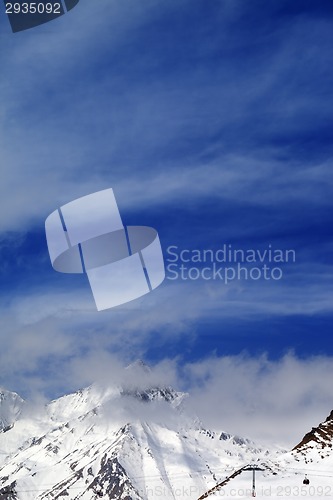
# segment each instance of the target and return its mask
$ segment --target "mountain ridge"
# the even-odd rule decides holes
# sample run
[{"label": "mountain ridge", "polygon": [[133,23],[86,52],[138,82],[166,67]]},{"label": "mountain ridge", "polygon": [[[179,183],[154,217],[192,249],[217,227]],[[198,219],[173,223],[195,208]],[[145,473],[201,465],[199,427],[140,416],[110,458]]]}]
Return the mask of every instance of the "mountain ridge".
[{"label": "mountain ridge", "polygon": [[[141,385],[101,387],[95,384],[52,401],[34,419],[22,413],[6,436],[16,436],[17,440],[4,458],[0,473],[3,487],[12,487],[16,498],[23,500],[67,498],[90,500],[102,497],[123,500],[146,500],[149,492],[162,488],[164,499],[174,499],[174,480],[181,478],[189,487],[201,493],[217,480],[216,470],[229,470],[254,456],[258,456],[264,451],[250,441],[224,432],[216,432],[205,428],[195,416],[185,414],[183,404],[187,394],[179,392],[168,386],[160,387],[149,385],[144,389]],[[6,441],[0,437],[0,447]]]},{"label": "mountain ridge", "polygon": [[[221,430],[212,430],[205,427],[195,415],[187,413],[186,403],[187,393],[175,391],[171,386],[156,386],[148,375],[146,388],[143,383],[117,384],[106,386],[95,384],[53,400],[34,413],[23,411],[28,406],[19,396],[10,395],[8,390],[3,401],[5,414],[16,416],[7,432],[0,432],[1,464],[0,471],[1,491],[13,491],[9,499],[20,500],[63,500],[64,496],[70,500],[95,500],[99,498],[126,500],[175,500],[180,485],[191,499],[196,500],[208,491],[214,491],[217,484],[228,487],[231,479],[236,482],[239,478],[237,471],[245,469],[246,464],[262,464],[264,481],[270,481],[277,475],[290,481],[318,459],[317,447],[322,446],[317,430],[311,435],[314,439],[305,438],[289,452],[277,448],[261,446],[245,437],[237,436]],[[326,429],[328,463],[332,457],[330,442],[333,411],[326,420],[316,428]],[[310,442],[316,446],[306,449]],[[11,402],[16,410],[9,410]]]},{"label": "mountain ridge", "polygon": [[316,451],[320,454],[321,458],[324,458],[325,453],[328,457],[327,451],[330,451],[332,449],[333,441],[333,409],[323,423],[322,421],[317,427],[312,427],[311,431],[305,434],[302,440],[293,448],[292,452],[305,456],[309,450]]}]

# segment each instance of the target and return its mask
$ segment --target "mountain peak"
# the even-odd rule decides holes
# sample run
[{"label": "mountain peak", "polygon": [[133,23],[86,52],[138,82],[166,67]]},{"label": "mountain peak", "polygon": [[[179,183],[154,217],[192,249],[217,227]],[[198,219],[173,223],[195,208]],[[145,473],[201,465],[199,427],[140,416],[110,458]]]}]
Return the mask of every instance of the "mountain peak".
[{"label": "mountain peak", "polygon": [[333,422],[333,409],[330,414],[326,419],[325,422],[331,422],[329,421]]},{"label": "mountain peak", "polygon": [[[203,431],[193,422],[192,415],[187,416],[178,410],[183,394],[161,384],[152,386],[153,378],[149,375],[145,386],[140,379],[141,389],[123,390],[114,387],[106,390],[95,385],[60,398],[48,404],[43,414],[28,414],[11,429],[6,436],[0,435],[0,448],[10,438],[15,445],[3,460],[0,475],[2,487],[12,489],[14,497],[22,500],[65,497],[71,500],[95,500],[99,497],[122,500],[148,500],[148,494],[158,486],[157,492],[162,492],[164,500],[172,500],[181,476],[184,491],[203,492],[216,482],[214,470],[227,464],[237,468],[256,457],[258,452],[244,440],[234,440],[231,435]],[[135,363],[135,367],[141,370],[142,364]]]},{"label": "mountain peak", "polygon": [[24,401],[17,393],[6,390],[7,389],[0,388],[0,432],[5,432],[12,427],[19,416],[22,410],[23,404],[24,406]]},{"label": "mountain peak", "polygon": [[135,372],[135,371],[147,374],[151,374],[151,369],[142,359],[138,359],[126,367],[126,370],[132,371]]},{"label": "mountain peak", "polygon": [[[312,463],[332,454],[333,434],[333,411],[319,426],[312,429],[294,449],[293,453],[280,456],[280,450],[264,448],[247,439],[224,432],[207,428],[180,406],[184,393],[177,392],[163,383],[158,383],[147,365],[139,360],[128,367],[128,380],[135,384],[101,387],[96,384],[50,402],[44,409],[38,407],[34,412],[25,411],[19,419],[19,413],[24,401],[16,394],[0,389],[0,405],[1,415],[8,413],[16,418],[15,425],[0,433],[1,465],[0,470],[0,498],[9,491],[13,491],[13,498],[24,500],[66,497],[70,500],[95,500],[99,498],[125,500],[148,500],[152,491],[160,492],[164,500],[174,500],[180,480],[185,492],[195,492],[203,498],[212,487],[223,486],[247,469],[244,464],[263,464],[267,478],[278,474],[290,484],[290,470],[294,471],[298,481],[299,470],[306,470],[307,465],[295,468],[301,459],[313,469]],[[326,469],[331,464],[329,460],[325,462]]]},{"label": "mountain peak", "polygon": [[293,449],[292,451],[298,453],[305,454],[310,450],[316,450],[320,451],[321,457],[324,458],[323,451],[324,449],[331,450],[333,441],[333,410],[323,423],[320,423],[317,427],[313,427]]}]

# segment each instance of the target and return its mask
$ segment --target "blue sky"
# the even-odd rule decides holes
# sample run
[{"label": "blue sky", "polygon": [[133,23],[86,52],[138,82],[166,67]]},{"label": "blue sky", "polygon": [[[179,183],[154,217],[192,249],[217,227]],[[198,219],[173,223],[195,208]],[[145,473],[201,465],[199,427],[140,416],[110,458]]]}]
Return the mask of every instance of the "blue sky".
[{"label": "blue sky", "polygon": [[[263,354],[276,367],[289,352],[300,363],[323,366],[323,376],[332,375],[329,361],[333,355],[331,328],[333,315],[332,220],[333,211],[332,158],[333,101],[332,96],[332,3],[307,1],[177,0],[98,0],[91,2],[81,0],[77,7],[57,21],[12,35],[2,7],[0,26],[0,155],[2,216],[0,220],[0,251],[2,339],[0,384],[27,395],[38,391],[51,398],[93,380],[92,359],[105,359],[105,365],[129,362],[140,357],[153,364],[176,360],[177,369],[227,357],[247,356],[258,361]],[[171,244],[181,249],[219,249],[225,244],[241,249],[295,249],[297,262],[283,265],[283,279],[276,281],[234,281],[226,285],[217,280],[175,281],[167,280],[153,293],[124,308],[97,313],[85,276],[64,275],[54,272],[50,264],[44,234],[44,220],[56,208],[73,199],[112,186],[125,224],[153,226],[158,230],[164,253]]]}]

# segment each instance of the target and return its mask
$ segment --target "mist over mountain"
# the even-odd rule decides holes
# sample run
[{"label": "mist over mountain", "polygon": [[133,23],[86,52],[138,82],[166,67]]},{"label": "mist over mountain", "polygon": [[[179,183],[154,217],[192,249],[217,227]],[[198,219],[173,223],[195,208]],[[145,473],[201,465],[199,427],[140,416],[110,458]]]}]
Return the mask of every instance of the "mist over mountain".
[{"label": "mist over mountain", "polygon": [[11,422],[11,426],[6,426],[0,437],[0,445],[3,452],[1,459],[1,479],[3,488],[12,488],[14,498],[22,499],[67,497],[74,499],[114,498],[139,500],[150,498],[152,493],[167,499],[174,498],[174,490],[180,483],[195,495],[203,492],[215,483],[221,475],[226,475],[243,463],[267,455],[268,451],[250,440],[221,431],[217,432],[206,428],[195,415],[187,412],[186,405],[187,395],[168,386],[152,385],[150,369],[140,361],[126,368],[129,378],[121,385],[111,384],[107,387],[95,384],[84,389],[52,401],[34,413],[15,410],[19,401],[21,409],[24,405],[23,399],[7,391],[1,405],[1,416],[6,423]]},{"label": "mist over mountain", "polygon": [[[125,371],[128,376],[122,383],[96,384],[59,398],[33,410],[17,394],[1,390],[0,418],[2,429],[0,436],[1,460],[1,492],[11,498],[21,500],[65,498],[91,500],[98,498],[128,500],[172,499],[186,497],[197,499],[221,483],[226,488],[238,481],[248,481],[244,467],[250,464],[258,464],[264,484],[274,484],[275,479],[293,481],[316,459],[316,467],[322,468],[324,463],[333,462],[332,447],[332,415],[304,438],[291,452],[276,446],[263,446],[245,437],[234,435],[223,429],[219,431],[207,428],[187,407],[187,394],[166,386],[154,384],[151,369],[140,361],[129,366]],[[218,492],[209,494],[213,498]]]}]

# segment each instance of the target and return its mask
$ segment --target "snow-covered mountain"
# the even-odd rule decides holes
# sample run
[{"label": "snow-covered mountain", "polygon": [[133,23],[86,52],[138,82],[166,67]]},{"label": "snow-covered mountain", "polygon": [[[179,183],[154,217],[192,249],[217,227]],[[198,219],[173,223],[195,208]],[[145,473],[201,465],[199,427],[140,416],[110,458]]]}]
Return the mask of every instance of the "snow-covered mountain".
[{"label": "snow-covered mountain", "polygon": [[21,413],[24,402],[22,398],[17,394],[0,388],[0,432],[6,432],[13,424],[17,419]]},{"label": "snow-covered mountain", "polygon": [[317,458],[323,459],[332,456],[333,436],[333,410],[323,423],[320,423],[318,427],[313,427],[311,431],[306,434],[300,442],[294,447],[293,451],[296,458],[302,457],[306,460]]},{"label": "snow-covered mountain", "polygon": [[[18,396],[7,392],[3,415],[14,415],[10,422],[13,427],[6,426],[6,432],[0,434],[0,447],[3,453],[0,474],[1,487],[13,492],[8,498],[28,500],[61,498],[91,500],[99,498],[124,500],[173,499],[183,497],[196,498],[245,463],[267,456],[268,451],[243,438],[206,429],[195,417],[186,413],[184,402],[186,394],[175,391],[170,387],[136,386],[132,383],[124,387],[112,386],[105,388],[95,385],[53,401],[41,408],[22,410],[23,402]],[[130,370],[147,370],[137,365]]]},{"label": "snow-covered mountain", "polygon": [[[253,495],[276,500],[283,498],[296,498],[303,497],[312,498],[333,497],[333,411],[327,419],[309,432],[304,437],[291,451],[278,454],[271,453],[263,460],[256,461],[236,470],[225,480],[219,483],[198,498],[211,500],[223,497],[230,497],[239,499]],[[253,468],[258,468],[255,472],[255,489],[253,489]]]},{"label": "snow-covered mountain", "polygon": [[[95,385],[53,401],[45,406],[33,408],[15,394],[4,391],[0,406],[0,415],[4,424],[0,439],[1,458],[0,481],[0,498],[23,500],[79,499],[86,500],[103,499],[137,500],[219,498],[222,490],[237,499],[248,495],[252,475],[243,465],[254,464],[263,470],[257,473],[263,490],[257,490],[257,496],[267,496],[268,488],[301,484],[305,473],[311,471],[307,454],[325,450],[325,458],[320,460],[331,465],[332,415],[290,452],[262,447],[245,438],[207,429],[192,415],[186,412],[186,395],[171,388],[142,383],[142,375],[140,384],[130,383],[105,387]],[[148,371],[147,367],[137,364],[128,368],[138,374]],[[203,495],[217,485],[222,485],[206,497]],[[281,497],[277,489],[276,498]],[[322,440],[325,433],[325,447]],[[271,490],[271,499],[275,497]]]}]

